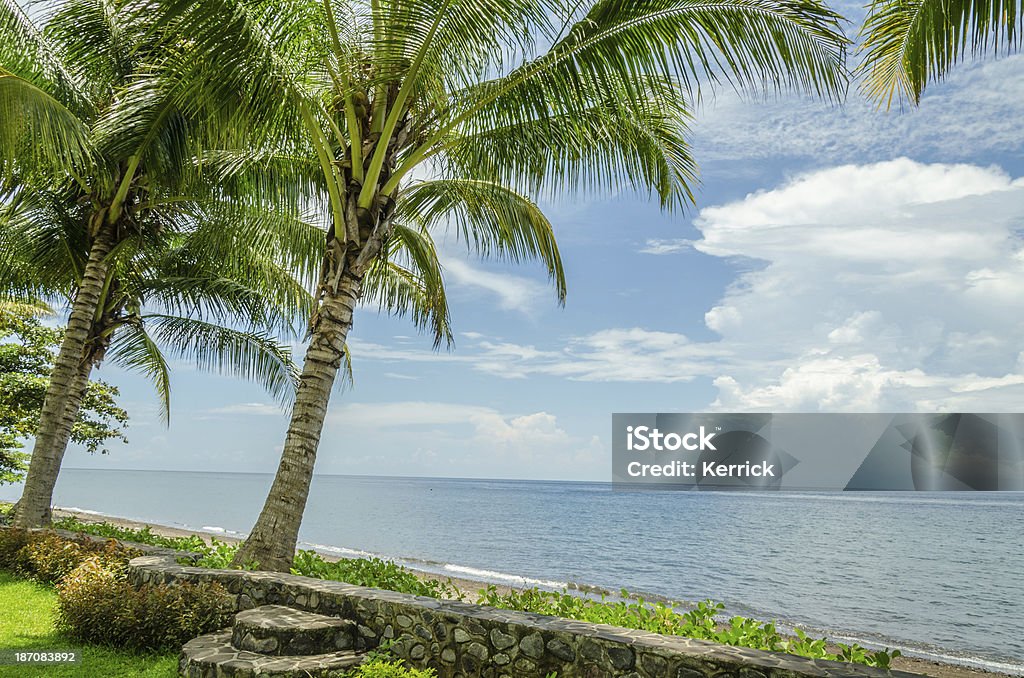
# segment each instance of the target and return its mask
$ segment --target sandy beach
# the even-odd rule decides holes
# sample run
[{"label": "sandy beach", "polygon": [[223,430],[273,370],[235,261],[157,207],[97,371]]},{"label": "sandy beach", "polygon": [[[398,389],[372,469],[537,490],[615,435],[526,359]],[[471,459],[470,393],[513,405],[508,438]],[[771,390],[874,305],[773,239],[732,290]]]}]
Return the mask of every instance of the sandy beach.
[{"label": "sandy beach", "polygon": [[[225,542],[235,543],[241,540],[233,536],[179,528],[151,523],[146,523],[118,517],[81,512],[67,509],[56,509],[54,513],[55,517],[71,516],[83,522],[105,522],[122,527],[137,529],[148,526],[155,534],[172,537],[185,537],[195,535],[208,541],[212,538]],[[958,678],[1007,676],[1011,675],[913,657],[898,657],[893,662],[893,668],[938,678]],[[465,578],[447,577],[470,601],[475,600],[478,591],[490,585],[489,583]],[[425,579],[445,578],[436,574],[412,570],[419,576]],[[506,585],[495,585],[500,592],[509,592],[513,588]],[[326,560],[338,560],[339,557],[328,554],[322,554]]]}]

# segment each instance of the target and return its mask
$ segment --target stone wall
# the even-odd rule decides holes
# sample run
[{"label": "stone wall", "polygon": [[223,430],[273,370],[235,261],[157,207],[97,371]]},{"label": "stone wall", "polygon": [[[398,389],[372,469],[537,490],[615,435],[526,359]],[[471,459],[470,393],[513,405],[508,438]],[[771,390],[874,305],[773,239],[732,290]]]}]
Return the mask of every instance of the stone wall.
[{"label": "stone wall", "polygon": [[390,640],[392,651],[414,666],[435,668],[440,678],[473,677],[543,678],[556,671],[558,678],[602,678],[606,677],[651,678],[756,678],[913,676],[902,672],[890,672],[852,664],[809,659],[639,631],[397,593],[284,574],[230,570],[216,570],[180,565],[173,556],[158,554],[134,558],[129,565],[129,576],[135,584],[184,581],[218,581],[234,595],[239,611],[266,604],[279,604],[317,613],[348,618],[358,623],[358,643],[363,650]]}]

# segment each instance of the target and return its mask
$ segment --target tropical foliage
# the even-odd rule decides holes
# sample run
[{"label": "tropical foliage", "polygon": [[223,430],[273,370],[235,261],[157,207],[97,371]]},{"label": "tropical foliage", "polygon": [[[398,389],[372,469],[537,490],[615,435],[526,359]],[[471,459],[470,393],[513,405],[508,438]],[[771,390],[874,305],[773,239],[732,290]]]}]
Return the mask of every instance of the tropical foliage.
[{"label": "tropical foliage", "polygon": [[654,194],[666,209],[687,203],[696,179],[696,165],[686,141],[691,103],[703,84],[719,80],[772,91],[791,86],[829,98],[845,91],[844,49],[838,16],[816,0],[657,0],[569,2],[542,0],[428,0],[412,3],[387,0],[260,1],[246,0],[154,0],[140,4],[139,17],[156,22],[166,35],[158,73],[134,87],[141,101],[172,89],[179,106],[219,112],[238,134],[205,159],[228,190],[244,196],[273,178],[288,176],[281,197],[291,203],[315,205],[325,231],[310,337],[278,475],[238,561],[284,571],[290,566],[332,386],[343,361],[354,309],[361,298],[376,300],[393,313],[407,313],[440,344],[449,338],[447,309],[432,234],[451,229],[473,252],[512,260],[537,259],[545,265],[561,301],[566,282],[551,226],[536,200],[567,192],[627,188]]},{"label": "tropical foliage", "polygon": [[[22,441],[35,433],[55,354],[63,333],[42,323],[39,316],[41,309],[8,303],[0,306],[0,484],[14,482],[23,478],[28,455],[22,451]],[[125,440],[123,431],[128,419],[127,413],[117,405],[118,389],[104,382],[96,380],[89,382],[81,408],[71,430],[71,441],[85,446],[90,452],[104,451],[107,443],[114,440]]]},{"label": "tropical foliage", "polygon": [[968,56],[979,56],[989,52],[1008,52],[1020,46],[1024,17],[1020,0],[874,0],[869,7],[869,13],[861,30],[863,59],[858,69],[863,78],[862,89],[870,98],[888,107],[895,101],[907,100],[917,106],[928,82],[941,80],[952,67]]},{"label": "tropical foliage", "polygon": [[0,175],[0,283],[7,298],[70,303],[70,316],[42,405],[32,458],[15,521],[26,527],[46,523],[53,488],[90,373],[108,354],[119,364],[142,371],[155,382],[167,412],[169,384],[167,362],[161,349],[208,367],[255,378],[286,400],[292,393],[293,377],[289,357],[273,335],[309,311],[308,295],[292,274],[302,269],[303,251],[314,234],[300,221],[278,215],[269,205],[255,214],[229,201],[198,172],[204,131],[213,128],[212,118],[181,110],[169,91],[136,92],[133,87],[158,59],[149,26],[128,14],[125,3],[94,0],[70,0],[59,4],[35,4],[33,15],[12,1],[0,4]]}]

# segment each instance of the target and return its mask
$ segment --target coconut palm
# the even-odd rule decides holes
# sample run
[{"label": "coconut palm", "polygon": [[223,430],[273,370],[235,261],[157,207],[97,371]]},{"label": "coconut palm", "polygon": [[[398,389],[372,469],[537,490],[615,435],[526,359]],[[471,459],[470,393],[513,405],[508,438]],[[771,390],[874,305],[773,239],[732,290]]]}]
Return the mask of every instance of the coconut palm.
[{"label": "coconut palm", "polygon": [[[288,355],[270,335],[285,328],[303,310],[305,291],[280,264],[291,266],[303,246],[316,251],[300,221],[242,214],[246,206],[227,204],[196,170],[199,138],[196,111],[182,112],[169,93],[146,92],[149,98],[132,100],[132,86],[157,58],[149,48],[148,25],[129,19],[122,4],[93,0],[71,0],[33,15],[9,0],[0,3],[0,208],[0,283],[6,297],[71,301],[69,321],[50,376],[16,524],[31,527],[47,523],[54,484],[91,371],[109,351],[117,362],[152,376],[166,406],[168,393],[167,365],[159,346],[204,365],[252,377],[286,399],[293,389]],[[287,247],[268,243],[283,231]]]},{"label": "coconut palm", "polygon": [[[666,209],[689,202],[697,170],[686,141],[691,102],[703,86],[717,81],[772,91],[790,87],[833,98],[845,90],[845,45],[837,16],[817,0],[383,0],[141,0],[140,16],[154,17],[180,47],[182,56],[161,61],[162,74],[187,100],[230,113],[252,160],[262,167],[290,166],[280,148],[310,149],[319,176],[306,184],[320,192],[327,219],[323,258],[308,346],[277,475],[262,512],[235,561],[255,561],[264,569],[287,570],[292,559],[332,387],[343,359],[354,310],[382,259],[403,247],[427,255],[431,229],[452,228],[477,252],[515,260],[534,258],[544,262],[562,300],[565,296],[564,277],[551,227],[535,200],[577,190],[625,188],[654,193]],[[240,170],[247,161],[224,156]]]},{"label": "coconut palm", "polygon": [[860,89],[870,98],[889,108],[893,102],[907,100],[916,106],[928,82],[941,80],[952,67],[967,56],[979,56],[990,50],[997,53],[1001,50],[1008,52],[1019,47],[1024,21],[1020,0],[873,0],[861,31],[863,56],[857,72],[864,78]]}]

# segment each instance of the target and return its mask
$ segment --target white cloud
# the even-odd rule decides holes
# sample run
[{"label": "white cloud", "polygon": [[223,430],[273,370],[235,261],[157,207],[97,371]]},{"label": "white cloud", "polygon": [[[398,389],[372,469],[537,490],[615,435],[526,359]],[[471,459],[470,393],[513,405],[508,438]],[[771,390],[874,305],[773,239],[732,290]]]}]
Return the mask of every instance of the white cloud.
[{"label": "white cloud", "polygon": [[[801,410],[1017,409],[1024,394],[1024,247],[1019,233],[1024,225],[1024,180],[1011,178],[999,168],[957,164],[927,164],[901,159],[874,164],[846,165],[800,175],[775,188],[755,192],[736,202],[703,209],[694,223],[703,236],[692,245],[699,252],[742,264],[737,278],[705,316],[705,325],[721,337],[713,341],[694,341],[682,334],[635,327],[608,329],[541,345],[525,345],[494,338],[469,337],[456,356],[442,357],[506,379],[536,375],[595,382],[679,383],[705,376],[720,389],[714,408]],[[380,348],[367,353],[380,359],[431,360],[439,357],[427,352],[396,351]]]},{"label": "white cloud", "polygon": [[207,411],[209,414],[218,415],[272,416],[281,416],[287,412],[279,405],[275,404],[255,402],[248,403],[240,403],[214,408]]},{"label": "white cloud", "polygon": [[502,309],[517,311],[528,314],[535,313],[539,307],[549,305],[548,300],[543,297],[552,295],[546,286],[534,280],[518,276],[488,271],[475,267],[463,260],[454,258],[445,258],[442,263],[446,277],[457,285],[479,289],[496,296]]},{"label": "white cloud", "polygon": [[742,274],[723,298],[706,316],[706,323],[744,363],[720,364],[718,407],[730,409],[911,409],[972,404],[983,409],[1007,401],[996,392],[1012,389],[1021,395],[1017,341],[1024,328],[1024,252],[1018,231],[1024,222],[1024,180],[1013,180],[998,168],[922,163],[903,159],[867,165],[849,165],[802,175],[773,190],[757,192],[731,204],[705,209],[695,223],[704,236],[694,248],[718,257],[752,257],[765,263],[760,269]]},{"label": "white cloud", "polygon": [[693,241],[685,239],[648,239],[645,243],[644,247],[638,251],[643,254],[662,255],[675,254],[692,248]]},{"label": "white cloud", "polygon": [[1024,135],[1020,134],[1019,120],[1024,116],[1024,54],[959,64],[942,83],[929,85],[918,109],[880,111],[852,88],[843,106],[792,96],[781,97],[778,101],[746,101],[729,91],[721,92],[700,110],[694,127],[697,158],[706,164],[709,160],[742,160],[745,164],[760,158],[799,157],[830,163],[850,161],[879,160],[901,154],[955,160],[977,157],[979,153],[1003,153],[1024,148]]}]

